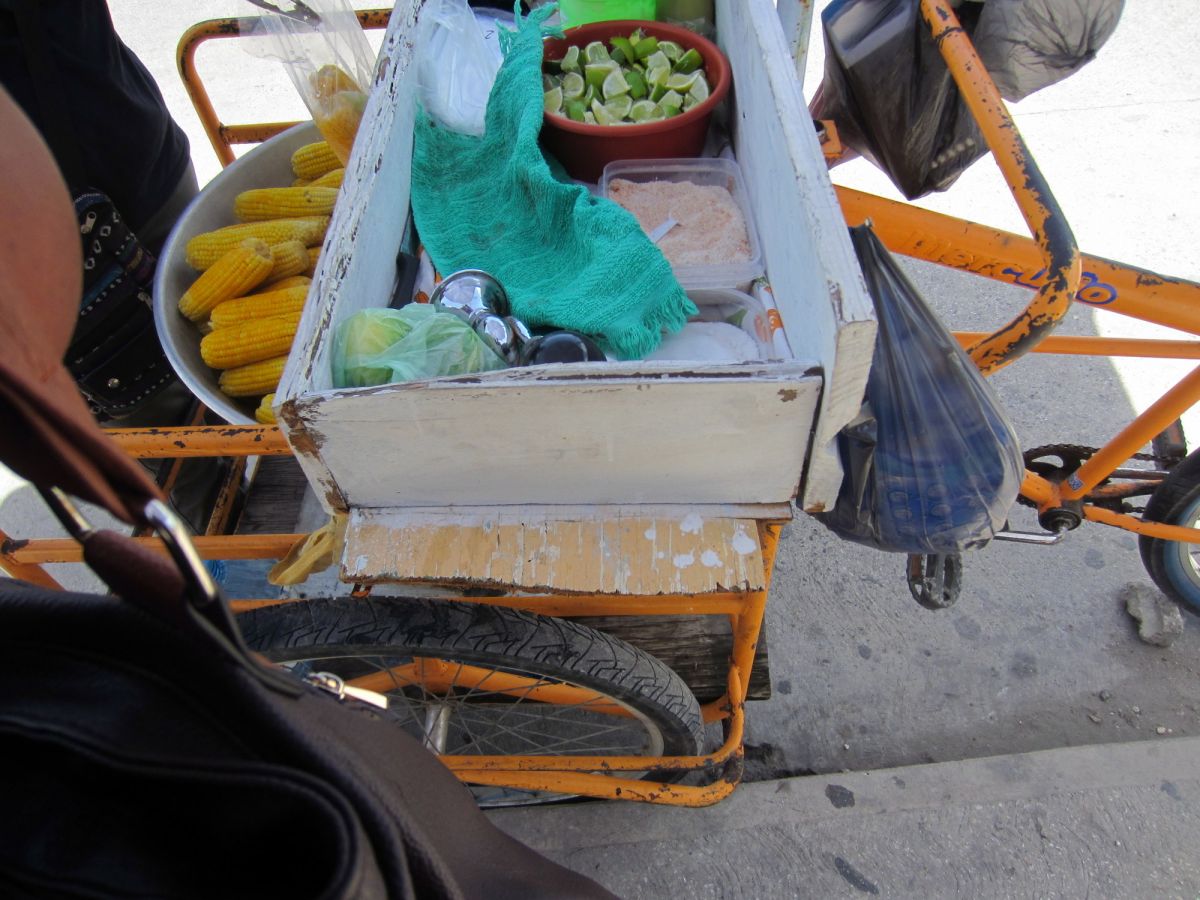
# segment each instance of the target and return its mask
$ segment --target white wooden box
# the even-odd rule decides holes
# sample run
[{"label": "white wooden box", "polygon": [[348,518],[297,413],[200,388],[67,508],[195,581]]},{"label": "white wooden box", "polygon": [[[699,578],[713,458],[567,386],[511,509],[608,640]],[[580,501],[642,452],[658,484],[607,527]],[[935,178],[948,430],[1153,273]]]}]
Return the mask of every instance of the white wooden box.
[{"label": "white wooden box", "polygon": [[399,0],[390,20],[367,110],[310,298],[278,395],[280,422],[319,497],[329,510],[532,505],[743,504],[782,503],[796,497],[811,512],[832,504],[842,477],[832,438],[858,411],[875,339],[873,315],[804,101],[783,28],[770,0],[717,0],[719,43],[732,64],[734,149],[745,177],[774,294],[794,357],[747,364],[613,363],[532,367],[481,375],[360,389],[332,389],[329,335],[343,319],[362,308],[386,305],[395,279],[394,261],[407,223],[414,97],[413,37],[424,0]]}]

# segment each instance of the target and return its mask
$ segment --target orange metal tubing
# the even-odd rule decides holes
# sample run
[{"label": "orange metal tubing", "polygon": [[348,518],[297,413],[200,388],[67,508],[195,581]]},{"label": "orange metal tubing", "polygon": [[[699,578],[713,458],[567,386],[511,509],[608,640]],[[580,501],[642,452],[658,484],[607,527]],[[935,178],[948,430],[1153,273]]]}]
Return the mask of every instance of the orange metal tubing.
[{"label": "orange metal tubing", "polygon": [[[834,186],[847,224],[858,225],[869,219],[882,242],[892,251],[1003,282],[1035,289],[1045,284],[1045,266],[1039,246],[1029,238],[841,186]],[[1074,301],[1195,334],[1200,334],[1200,284],[1159,274],[1095,256],[1083,255],[1081,280]]]},{"label": "orange metal tubing", "polygon": [[1061,497],[1068,500],[1081,499],[1123,462],[1127,460],[1144,445],[1170,425],[1200,397],[1200,365],[1138,416],[1115,437],[1082,464],[1067,480],[1061,490]]},{"label": "orange metal tubing", "polygon": [[130,455],[136,458],[188,457],[223,457],[289,455],[292,451],[280,429],[274,425],[216,425],[149,428],[118,428],[106,429],[106,433]]},{"label": "orange metal tubing", "polygon": [[[1168,340],[1079,336],[1063,336],[1054,334],[1046,337],[1032,352],[1050,354],[1141,358],[1182,359],[1200,359],[1200,341],[1190,340]],[[965,347],[986,336],[986,332],[954,332],[954,337]],[[1196,300],[1200,304],[1200,295]]]},{"label": "orange metal tubing", "polygon": [[25,581],[43,587],[55,590],[63,590],[62,586],[38,564],[19,560],[15,555],[16,550],[24,546],[27,542],[15,540],[0,529],[0,567],[9,577]]},{"label": "orange metal tubing", "polygon": [[[263,534],[255,535],[195,536],[192,540],[201,557],[205,559],[261,559],[280,558],[299,540],[306,538],[306,534]],[[40,539],[24,541],[14,541],[4,557],[20,564],[83,562],[82,547],[72,539]],[[166,554],[166,549],[157,537],[134,537],[134,541],[156,551]]]},{"label": "orange metal tubing", "polygon": [[591,797],[599,799],[627,800],[665,805],[698,808],[714,805],[732,794],[740,780],[740,761],[742,754],[738,751],[736,773],[728,774],[707,786],[680,785],[643,780],[621,779],[606,775],[588,774],[563,774],[528,772],[497,772],[486,770],[455,770],[456,776],[468,783],[501,786],[527,790],[553,792]]},{"label": "orange metal tubing", "polygon": [[1027,309],[989,337],[968,348],[969,354],[985,375],[1019,358],[1049,334],[1069,309],[1080,280],[1081,260],[1073,235],[1050,190],[1023,141],[996,88],[946,0],[921,0],[921,11],[964,100],[980,128],[1030,230],[1044,252],[1047,277]]},{"label": "orange metal tubing", "polygon": [[1120,528],[1150,537],[1185,543],[1200,543],[1200,529],[1191,528],[1147,521],[1128,515],[1115,512],[1101,507],[1085,506],[1083,511],[1085,519]]}]

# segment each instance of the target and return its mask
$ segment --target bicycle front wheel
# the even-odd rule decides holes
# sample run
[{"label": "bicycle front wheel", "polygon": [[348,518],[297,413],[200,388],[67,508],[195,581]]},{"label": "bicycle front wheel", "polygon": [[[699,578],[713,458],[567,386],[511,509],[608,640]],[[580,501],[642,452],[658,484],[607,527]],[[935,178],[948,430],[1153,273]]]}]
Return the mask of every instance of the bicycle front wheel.
[{"label": "bicycle front wheel", "polygon": [[[639,756],[692,755],[702,751],[703,725],[697,700],[679,676],[657,659],[616,638],[567,620],[535,615],[502,607],[425,598],[319,599],[260,608],[237,616],[248,645],[301,676],[324,671],[342,678],[346,684],[384,693],[389,699],[388,716],[433,752],[450,755],[536,755]],[[474,789],[481,806],[530,801],[529,792],[481,787]]]}]

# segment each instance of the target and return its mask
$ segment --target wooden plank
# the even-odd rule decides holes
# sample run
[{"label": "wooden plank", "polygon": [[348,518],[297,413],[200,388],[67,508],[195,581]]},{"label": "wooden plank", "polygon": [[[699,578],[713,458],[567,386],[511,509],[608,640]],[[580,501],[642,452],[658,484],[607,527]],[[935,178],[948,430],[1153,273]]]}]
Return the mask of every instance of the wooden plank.
[{"label": "wooden plank", "polygon": [[[841,467],[832,444],[839,430],[858,413],[871,360],[876,329],[873,312],[796,75],[796,67],[772,0],[721,0],[716,5],[719,44],[729,57],[733,73],[736,111],[735,151],[744,172],[777,306],[796,358],[820,360],[827,382],[816,421],[816,430],[800,503],[811,512],[833,505],[841,482]],[[800,16],[788,26],[798,30]],[[757,114],[766,107],[771,115]]]},{"label": "wooden plank", "polygon": [[762,589],[764,581],[763,562],[754,519],[706,518],[696,512],[673,518],[613,513],[555,520],[510,509],[473,524],[407,518],[354,511],[348,529],[342,572],[343,581],[429,583],[494,587],[535,592],[625,594],[631,595],[690,594]]}]

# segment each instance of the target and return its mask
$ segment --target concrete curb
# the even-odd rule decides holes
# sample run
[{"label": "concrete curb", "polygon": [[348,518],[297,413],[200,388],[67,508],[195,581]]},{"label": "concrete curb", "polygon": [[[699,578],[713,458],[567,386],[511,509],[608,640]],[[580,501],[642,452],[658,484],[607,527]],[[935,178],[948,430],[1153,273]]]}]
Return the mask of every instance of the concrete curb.
[{"label": "concrete curb", "polygon": [[616,803],[580,804],[493,812],[493,821],[517,838],[627,897],[821,897],[871,894],[886,896],[1118,896],[1195,897],[1200,893],[1200,852],[1194,839],[1200,822],[1200,737],[1070,748],[876,771],[795,778],[744,785],[727,801],[706,810],[689,810]]}]

